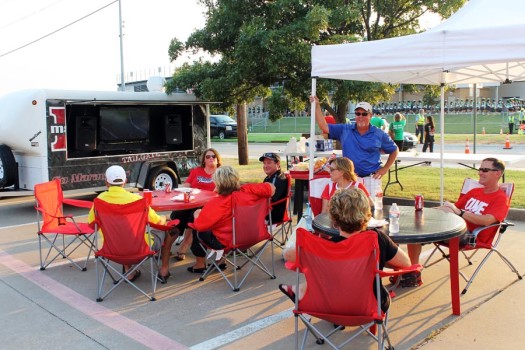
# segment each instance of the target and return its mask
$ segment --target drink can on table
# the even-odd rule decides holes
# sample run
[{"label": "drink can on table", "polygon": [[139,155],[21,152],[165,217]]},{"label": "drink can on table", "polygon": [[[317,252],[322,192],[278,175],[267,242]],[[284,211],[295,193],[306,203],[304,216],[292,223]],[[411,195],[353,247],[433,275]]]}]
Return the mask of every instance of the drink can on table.
[{"label": "drink can on table", "polygon": [[171,188],[171,184],[170,183],[166,183],[165,186],[165,193],[170,193],[172,192]]},{"label": "drink can on table", "polygon": [[418,211],[422,211],[424,206],[424,199],[422,194],[417,194],[415,197],[415,210]]},{"label": "drink can on table", "polygon": [[191,202],[190,201],[190,194],[188,192],[184,192],[183,194],[184,198],[184,202],[187,203]]}]

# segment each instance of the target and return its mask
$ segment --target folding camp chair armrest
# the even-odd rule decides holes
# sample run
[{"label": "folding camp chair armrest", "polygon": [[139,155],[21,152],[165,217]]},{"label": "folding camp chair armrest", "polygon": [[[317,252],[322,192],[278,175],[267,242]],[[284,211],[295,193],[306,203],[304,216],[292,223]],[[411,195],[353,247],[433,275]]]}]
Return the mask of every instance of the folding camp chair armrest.
[{"label": "folding camp chair armrest", "polygon": [[35,206],[35,209],[40,212],[49,216],[53,218],[59,219],[71,219],[74,223],[74,220],[73,215],[70,214],[61,216],[57,216],[50,213],[45,210],[41,207],[39,207]]},{"label": "folding camp chair armrest", "polygon": [[277,205],[283,203],[285,203],[289,198],[290,196],[291,198],[291,194],[288,194],[287,196],[275,202],[271,202],[270,204],[270,208],[272,208]]},{"label": "folding camp chair armrest", "polygon": [[422,271],[423,267],[423,266],[419,264],[415,264],[408,267],[396,270],[389,270],[383,271],[385,270],[379,270],[377,271],[379,274],[381,278],[386,277],[402,275],[407,273],[414,272],[418,272]]},{"label": "folding camp chair armrest", "polygon": [[477,228],[470,233],[467,233],[467,235],[471,235],[472,237],[477,238],[478,234],[483,231],[489,228],[494,227],[501,226],[501,228],[500,232],[503,233],[508,226],[514,226],[514,224],[509,222],[503,221],[502,222],[480,227]]},{"label": "folding camp chair armrest", "polygon": [[64,204],[66,204],[77,207],[89,209],[93,206],[93,202],[92,201],[84,200],[72,199],[64,198],[63,201]]},{"label": "folding camp chair armrest", "polygon": [[180,221],[177,219],[166,222],[166,225],[158,224],[149,222],[149,225],[153,228],[163,231],[168,231],[172,229],[177,225],[178,225]]}]

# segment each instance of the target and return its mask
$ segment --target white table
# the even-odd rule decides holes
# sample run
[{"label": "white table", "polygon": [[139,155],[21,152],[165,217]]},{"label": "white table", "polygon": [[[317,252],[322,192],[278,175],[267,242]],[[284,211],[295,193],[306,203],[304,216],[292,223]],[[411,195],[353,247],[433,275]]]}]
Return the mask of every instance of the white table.
[{"label": "white table", "polygon": [[[441,162],[440,152],[432,153],[422,153],[412,152],[408,152],[399,152],[399,153],[394,164],[394,169],[389,169],[388,180],[384,190],[385,195],[389,185],[398,183],[403,191],[403,187],[398,178],[398,171],[419,165],[426,164],[433,162]],[[478,169],[474,166],[466,164],[468,163],[472,164],[481,163],[483,159],[493,157],[501,160],[508,164],[510,164],[525,160],[525,155],[485,154],[443,153],[443,163],[455,163],[471,169]],[[398,165],[401,161],[414,162],[414,164],[403,166]],[[385,154],[381,156],[385,159],[389,156]],[[395,180],[392,180],[392,173],[394,173]],[[505,174],[503,174],[503,183],[505,180]]]}]

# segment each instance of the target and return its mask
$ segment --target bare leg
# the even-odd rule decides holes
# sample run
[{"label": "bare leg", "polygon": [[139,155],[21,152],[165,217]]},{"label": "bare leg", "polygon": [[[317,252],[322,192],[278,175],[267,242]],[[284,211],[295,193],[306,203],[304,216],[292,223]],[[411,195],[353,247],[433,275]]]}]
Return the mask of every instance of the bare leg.
[{"label": "bare leg", "polygon": [[417,264],[419,264],[419,258],[422,250],[422,246],[419,244],[408,244],[407,247],[408,254],[412,265]]},{"label": "bare leg", "polygon": [[181,243],[178,250],[178,254],[186,254],[193,241],[192,229],[187,227],[184,231],[183,241]]},{"label": "bare leg", "polygon": [[158,273],[162,276],[166,276],[169,272],[169,261],[171,248],[179,233],[178,229],[173,229],[177,232],[166,232],[165,238],[161,250],[161,267]]}]

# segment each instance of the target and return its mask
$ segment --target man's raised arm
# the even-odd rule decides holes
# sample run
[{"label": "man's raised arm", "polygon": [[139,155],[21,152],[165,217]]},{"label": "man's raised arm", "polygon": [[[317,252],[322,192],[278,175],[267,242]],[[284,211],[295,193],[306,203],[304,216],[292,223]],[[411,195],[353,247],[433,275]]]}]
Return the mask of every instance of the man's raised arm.
[{"label": "man's raised arm", "polygon": [[326,121],[322,112],[318,97],[316,96],[311,96],[310,99],[311,104],[315,101],[316,106],[315,111],[315,118],[317,123],[319,127],[323,133],[328,134],[329,132],[328,125]]}]

